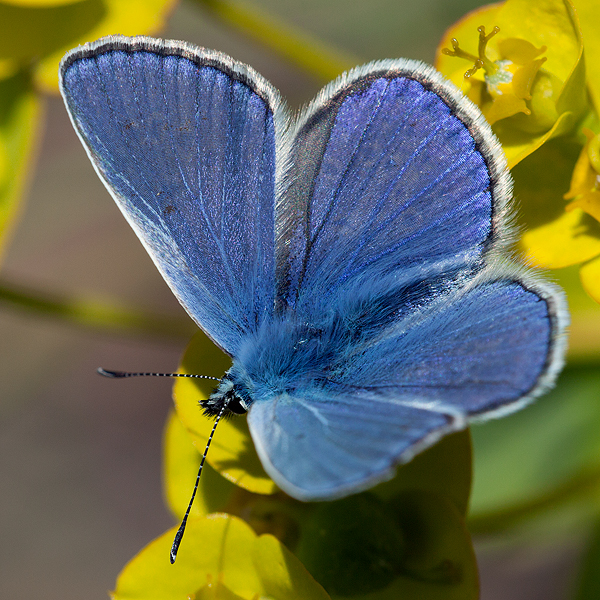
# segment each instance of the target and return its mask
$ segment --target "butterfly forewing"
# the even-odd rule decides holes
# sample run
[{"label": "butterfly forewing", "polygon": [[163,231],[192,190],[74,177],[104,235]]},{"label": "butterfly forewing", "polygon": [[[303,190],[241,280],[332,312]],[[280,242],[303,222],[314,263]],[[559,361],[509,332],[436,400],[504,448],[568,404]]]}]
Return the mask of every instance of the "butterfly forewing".
[{"label": "butterfly forewing", "polygon": [[219,346],[235,355],[242,337],[258,328],[265,316],[271,313],[274,299],[274,235],[275,135],[274,112],[279,108],[278,94],[255,72],[215,52],[143,38],[124,38],[115,36],[73,51],[61,64],[61,90],[75,126],[99,174],[186,310]]},{"label": "butterfly forewing", "polygon": [[341,296],[356,292],[357,287],[372,294],[387,287],[434,277],[438,274],[481,264],[482,252],[500,236],[500,219],[510,188],[502,152],[477,109],[468,102],[458,113],[453,106],[457,92],[429,67],[413,61],[384,61],[358,69],[323,92],[301,117],[293,144],[293,174],[287,200],[278,205],[281,235],[278,247],[278,293],[282,303],[306,314],[327,311]]}]

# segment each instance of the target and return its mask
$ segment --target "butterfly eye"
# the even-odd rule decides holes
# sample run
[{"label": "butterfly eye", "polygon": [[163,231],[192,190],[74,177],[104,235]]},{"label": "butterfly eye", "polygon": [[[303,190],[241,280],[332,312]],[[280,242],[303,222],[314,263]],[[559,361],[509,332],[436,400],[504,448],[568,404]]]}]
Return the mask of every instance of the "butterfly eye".
[{"label": "butterfly eye", "polygon": [[248,407],[242,398],[236,395],[227,405],[228,410],[237,415],[241,415],[247,413]]}]

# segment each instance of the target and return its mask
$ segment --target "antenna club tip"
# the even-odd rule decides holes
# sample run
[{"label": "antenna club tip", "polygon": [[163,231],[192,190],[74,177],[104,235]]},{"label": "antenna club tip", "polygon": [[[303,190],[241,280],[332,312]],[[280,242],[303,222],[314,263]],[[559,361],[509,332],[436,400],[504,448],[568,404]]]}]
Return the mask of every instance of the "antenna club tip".
[{"label": "antenna club tip", "polygon": [[172,551],[174,550],[171,550],[169,558],[170,558],[170,563],[173,564],[174,564],[177,556],[177,554]]},{"label": "antenna club tip", "polygon": [[97,369],[97,373],[105,377],[112,378],[116,378],[121,377],[123,376],[121,372],[108,370],[107,370],[100,367],[98,368]]}]

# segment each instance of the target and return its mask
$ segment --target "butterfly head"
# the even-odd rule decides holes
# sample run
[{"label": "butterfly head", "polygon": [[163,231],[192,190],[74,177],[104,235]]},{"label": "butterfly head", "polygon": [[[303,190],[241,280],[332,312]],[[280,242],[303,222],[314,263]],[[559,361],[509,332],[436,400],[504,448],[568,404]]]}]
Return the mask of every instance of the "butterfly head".
[{"label": "butterfly head", "polygon": [[200,401],[200,405],[204,411],[204,415],[210,417],[216,417],[225,406],[224,416],[232,414],[239,415],[246,413],[252,401],[248,388],[242,383],[234,381],[230,371],[228,371],[208,399]]}]

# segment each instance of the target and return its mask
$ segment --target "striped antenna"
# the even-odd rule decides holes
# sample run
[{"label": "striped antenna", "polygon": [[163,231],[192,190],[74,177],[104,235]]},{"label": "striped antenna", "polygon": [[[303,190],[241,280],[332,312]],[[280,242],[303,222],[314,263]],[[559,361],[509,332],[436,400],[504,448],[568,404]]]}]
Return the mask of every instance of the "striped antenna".
[{"label": "striped antenna", "polygon": [[[172,565],[175,562],[180,544],[186,527],[187,522],[198,488],[200,478],[205,460],[217,426],[229,403],[227,400],[222,406],[217,416],[206,445],[200,464],[191,498],[182,521],[174,539],[170,553],[170,561]],[[115,371],[98,368],[97,371],[100,375],[110,378],[117,378],[140,377],[148,376],[155,377],[187,377],[205,379],[210,379],[220,381],[220,378],[202,375],[179,373],[130,372]]]},{"label": "striped antenna", "polygon": [[185,529],[187,521],[199,484],[200,478],[207,453],[217,426],[224,412],[227,408],[228,402],[225,402],[221,408],[217,416],[205,448],[200,464],[194,487],[191,498],[182,521],[174,539],[170,553],[170,560],[171,564],[174,564]]},{"label": "striped antenna", "polygon": [[210,379],[220,381],[220,378],[216,377],[202,375],[181,373],[166,373],[144,372],[130,372],[107,370],[102,368],[98,368],[97,371],[100,375],[110,378],[146,377],[144,376],[153,377],[182,377],[206,379]]}]

